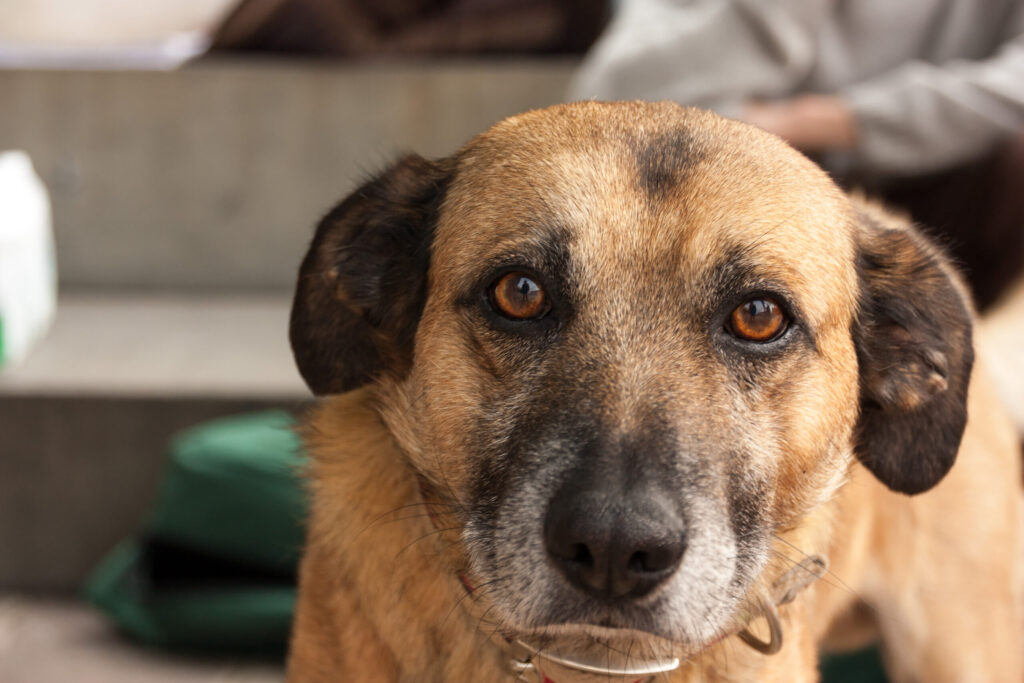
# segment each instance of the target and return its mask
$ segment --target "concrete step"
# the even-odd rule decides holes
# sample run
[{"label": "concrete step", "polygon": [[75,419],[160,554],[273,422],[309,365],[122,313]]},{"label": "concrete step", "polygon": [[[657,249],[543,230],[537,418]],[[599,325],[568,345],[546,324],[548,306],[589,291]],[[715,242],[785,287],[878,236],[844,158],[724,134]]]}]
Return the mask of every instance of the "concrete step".
[{"label": "concrete step", "polygon": [[198,658],[172,655],[142,648],[124,640],[102,616],[87,606],[76,602],[33,598],[9,594],[0,596],[0,681],[7,683],[194,683],[276,683],[283,680],[283,668],[281,663]]},{"label": "concrete step", "polygon": [[300,410],[309,397],[293,365],[286,337],[289,300],[283,296],[163,296],[62,294],[55,326],[46,340],[23,364],[0,374],[0,574],[0,590],[67,592],[77,590],[88,571],[119,539],[138,531],[152,503],[163,470],[167,440],[174,432],[210,418],[273,407]]},{"label": "concrete step", "polygon": [[294,400],[309,396],[294,366],[287,338],[290,297],[285,295],[98,294],[64,292],[60,297],[56,322],[48,336],[23,364],[0,372],[0,396],[31,395],[89,396],[222,397],[253,399]]}]

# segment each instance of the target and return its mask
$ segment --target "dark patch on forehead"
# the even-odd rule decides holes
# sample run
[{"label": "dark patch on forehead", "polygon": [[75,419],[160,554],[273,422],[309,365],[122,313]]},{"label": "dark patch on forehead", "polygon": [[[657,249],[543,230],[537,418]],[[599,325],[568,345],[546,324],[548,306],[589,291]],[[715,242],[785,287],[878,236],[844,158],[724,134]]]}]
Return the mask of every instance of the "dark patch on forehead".
[{"label": "dark patch on forehead", "polygon": [[689,131],[678,129],[659,133],[648,138],[634,140],[631,145],[636,159],[637,181],[639,188],[652,199],[661,199],[681,183],[687,173],[703,156],[696,143],[695,139]]}]

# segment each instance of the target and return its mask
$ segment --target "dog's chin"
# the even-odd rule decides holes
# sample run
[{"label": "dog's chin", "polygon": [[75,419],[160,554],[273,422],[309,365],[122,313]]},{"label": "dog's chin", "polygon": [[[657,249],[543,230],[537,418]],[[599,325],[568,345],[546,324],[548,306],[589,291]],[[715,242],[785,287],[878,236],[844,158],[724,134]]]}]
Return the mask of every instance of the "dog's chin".
[{"label": "dog's chin", "polygon": [[[725,610],[713,621],[706,617],[701,621],[701,628],[688,629],[665,613],[664,604],[647,610],[638,605],[631,609],[587,609],[581,614],[548,615],[533,622],[516,624],[514,619],[505,622],[505,627],[500,629],[507,637],[521,641],[533,650],[554,652],[574,661],[608,661],[609,657],[619,657],[619,665],[635,664],[641,660],[649,662],[677,658],[682,661],[689,660],[714,647],[727,637],[741,630],[745,624],[743,601]],[[502,621],[500,608],[490,613]]]},{"label": "dog's chin", "polygon": [[[691,619],[686,618],[685,607],[700,602],[701,595],[667,593],[651,596],[645,601],[612,604],[552,591],[548,595],[537,589],[534,595],[549,596],[536,601],[542,608],[532,613],[527,609],[531,605],[520,599],[509,601],[505,595],[486,595],[479,604],[489,611],[489,617],[502,632],[531,642],[555,639],[562,643],[573,641],[586,645],[594,643],[627,648],[655,649],[660,653],[671,652],[678,655],[702,651],[721,639],[722,634],[735,631],[745,600],[738,599],[728,604],[717,604]],[[514,609],[508,609],[510,601]]]},{"label": "dog's chin", "polygon": [[736,631],[743,600],[735,600],[735,604],[716,604],[692,620],[685,618],[685,607],[702,602],[699,595],[681,595],[664,592],[636,602],[608,603],[552,590],[545,592],[538,587],[531,596],[533,601],[513,597],[521,594],[485,591],[474,602],[474,610],[485,614],[491,627],[508,638],[521,640],[537,649],[555,645],[564,652],[615,651],[642,653],[649,657],[673,656],[685,659],[714,645],[725,635]]},{"label": "dog's chin", "polygon": [[532,642],[557,641],[568,646],[575,644],[581,647],[586,647],[596,644],[600,646],[616,646],[624,643],[671,649],[678,647],[678,643],[655,633],[646,630],[581,623],[562,623],[520,633],[521,638]]},{"label": "dog's chin", "polygon": [[564,623],[520,633],[517,637],[532,650],[551,653],[577,661],[601,662],[609,666],[634,664],[642,660],[663,660],[678,657],[696,649],[648,631],[630,628],[620,628],[581,623]]}]

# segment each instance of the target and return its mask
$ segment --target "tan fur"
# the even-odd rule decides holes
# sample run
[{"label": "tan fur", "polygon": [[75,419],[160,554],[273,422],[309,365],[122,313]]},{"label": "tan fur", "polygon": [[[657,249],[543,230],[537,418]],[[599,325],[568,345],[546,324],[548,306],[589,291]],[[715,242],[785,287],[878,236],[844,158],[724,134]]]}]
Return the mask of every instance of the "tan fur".
[{"label": "tan fur", "polygon": [[[907,224],[858,199],[849,200],[812,164],[773,137],[709,114],[663,105],[590,103],[526,114],[502,122],[460,151],[431,247],[428,292],[409,369],[379,373],[369,386],[322,401],[308,420],[313,505],[288,672],[289,681],[354,681],[481,682],[510,680],[503,651],[489,638],[503,625],[501,609],[471,607],[457,573],[473,578],[456,507],[471,497],[475,435],[521,363],[512,352],[498,353],[487,329],[453,323],[459,295],[472,285],[481,262],[534,238],[538,215],[569,228],[572,255],[585,266],[585,289],[597,294],[578,305],[577,321],[601,366],[594,392],[604,423],[623,435],[642,428],[643,407],[653,398],[698,442],[719,438],[736,419],[752,426],[744,443],[751,467],[771,483],[763,503],[778,528],[768,561],[751,588],[748,609],[757,594],[807,553],[828,556],[831,572],[781,611],[786,642],[780,654],[764,657],[732,636],[698,653],[665,681],[815,681],[819,646],[859,644],[876,633],[883,637],[894,681],[1021,681],[1020,458],[1014,433],[979,368],[973,371],[969,402],[970,418],[955,467],[932,491],[913,497],[892,493],[853,457],[851,445],[859,411],[858,361],[850,331],[857,318],[859,286],[855,269],[859,214],[903,231]],[[713,366],[693,373],[700,340],[664,310],[639,328],[634,310],[645,300],[668,296],[666,287],[697,292],[723,253],[753,244],[758,266],[798,294],[802,311],[816,335],[817,352],[780,363],[765,386],[740,398],[715,394],[724,377]],[[682,120],[714,163],[695,158],[685,174],[654,197],[636,187],[636,148],[679,126]],[[893,404],[909,409],[946,390],[943,377],[923,367],[907,367],[894,387]],[[924,394],[910,389],[924,372]],[[887,381],[884,368],[864,382]],[[421,486],[437,494],[424,502]]]}]

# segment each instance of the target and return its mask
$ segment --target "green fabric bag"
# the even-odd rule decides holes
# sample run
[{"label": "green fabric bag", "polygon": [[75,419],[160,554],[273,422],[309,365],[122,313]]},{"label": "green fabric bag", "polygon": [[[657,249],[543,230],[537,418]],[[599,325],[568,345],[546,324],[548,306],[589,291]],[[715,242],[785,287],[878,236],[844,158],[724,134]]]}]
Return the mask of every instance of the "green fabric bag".
[{"label": "green fabric bag", "polygon": [[86,591],[90,600],[109,615],[128,636],[146,644],[170,649],[212,652],[257,652],[273,655],[282,654],[286,648],[296,596],[295,586],[289,580],[217,585],[209,582],[198,582],[193,585],[167,585],[148,576],[146,556],[148,547],[145,541],[125,541],[112,551],[89,579]]},{"label": "green fabric bag", "polygon": [[304,459],[292,416],[282,411],[270,411],[208,422],[180,433],[172,441],[170,448],[170,465],[149,525],[149,533],[162,539],[260,567],[294,571],[304,542],[303,523],[308,505],[300,479]]},{"label": "green fabric bag", "polygon": [[95,570],[86,585],[86,596],[109,615],[129,635],[147,644],[173,648],[212,650],[284,650],[294,608],[296,567],[303,543],[307,501],[299,479],[304,460],[291,415],[279,410],[210,421],[180,433],[170,444],[167,471],[153,512],[141,537],[123,542]]},{"label": "green fabric bag", "polygon": [[822,683],[888,683],[883,668],[877,647],[872,647],[860,651],[838,655],[827,655],[822,658],[821,669]]}]

